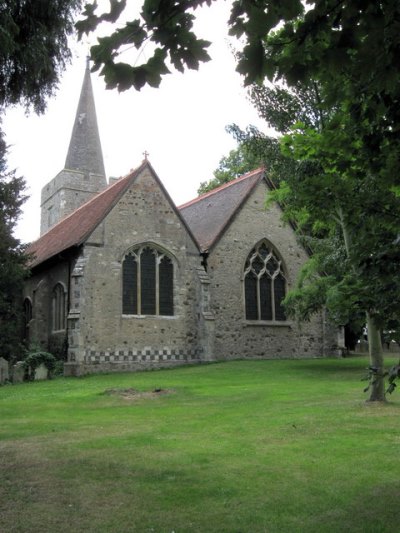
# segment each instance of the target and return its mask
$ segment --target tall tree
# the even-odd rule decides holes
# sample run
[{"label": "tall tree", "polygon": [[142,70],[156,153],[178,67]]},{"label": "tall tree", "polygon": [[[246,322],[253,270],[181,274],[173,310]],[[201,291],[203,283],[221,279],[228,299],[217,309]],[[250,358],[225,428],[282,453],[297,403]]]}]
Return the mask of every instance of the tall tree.
[{"label": "tall tree", "polygon": [[21,324],[21,304],[20,297],[23,281],[27,275],[26,268],[27,259],[24,253],[24,248],[13,235],[13,230],[20,213],[22,205],[25,199],[24,195],[25,185],[23,178],[16,176],[15,172],[7,170],[6,157],[7,150],[4,137],[0,132],[0,356],[10,360],[15,360],[20,352]]},{"label": "tall tree", "polygon": [[296,291],[290,294],[287,302],[292,310],[304,318],[319,305],[326,304],[331,311],[331,315],[340,323],[345,324],[350,314],[366,313],[372,374],[371,401],[384,401],[384,364],[382,352],[380,331],[389,319],[396,319],[400,310],[400,280],[396,273],[400,265],[398,238],[400,231],[400,198],[394,192],[394,180],[385,180],[379,172],[371,173],[362,140],[357,136],[358,124],[354,125],[352,116],[339,111],[321,132],[301,125],[283,140],[284,150],[297,161],[297,171],[281,184],[273,197],[285,203],[285,215],[297,221],[299,227],[305,226],[314,254],[304,272]]},{"label": "tall tree", "polygon": [[[32,108],[39,113],[43,112],[46,106],[46,101],[52,94],[57,85],[60,74],[71,55],[68,43],[68,36],[74,32],[74,18],[82,0],[4,0],[0,6],[0,117],[7,107],[18,104],[24,105],[27,109]],[[0,355],[10,360],[21,357],[20,340],[22,316],[22,308],[20,298],[23,281],[27,274],[26,259],[23,246],[13,233],[24,199],[25,181],[7,168],[7,148],[0,121]]]},{"label": "tall tree", "polygon": [[293,174],[296,170],[296,165],[292,158],[283,154],[280,148],[279,136],[288,132],[293,124],[300,121],[318,129],[322,128],[325,112],[320,107],[320,98],[317,84],[313,83],[308,89],[299,84],[290,89],[278,86],[252,84],[249,89],[250,100],[258,112],[259,116],[265,121],[267,127],[275,131],[275,136],[267,135],[251,125],[244,131],[234,124],[226,128],[238,142],[238,147],[220,160],[219,166],[214,172],[214,178],[206,182],[201,183],[197,193],[201,194],[230,181],[260,166],[265,167],[272,182],[277,185],[288,175]]}]

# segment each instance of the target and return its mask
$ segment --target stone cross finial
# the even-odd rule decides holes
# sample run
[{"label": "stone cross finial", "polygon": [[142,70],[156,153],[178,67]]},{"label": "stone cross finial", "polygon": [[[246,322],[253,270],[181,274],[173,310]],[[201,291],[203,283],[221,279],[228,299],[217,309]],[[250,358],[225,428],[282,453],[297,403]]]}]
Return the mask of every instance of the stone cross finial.
[{"label": "stone cross finial", "polygon": [[146,150],[145,150],[143,153],[144,158],[147,162],[149,154]]}]

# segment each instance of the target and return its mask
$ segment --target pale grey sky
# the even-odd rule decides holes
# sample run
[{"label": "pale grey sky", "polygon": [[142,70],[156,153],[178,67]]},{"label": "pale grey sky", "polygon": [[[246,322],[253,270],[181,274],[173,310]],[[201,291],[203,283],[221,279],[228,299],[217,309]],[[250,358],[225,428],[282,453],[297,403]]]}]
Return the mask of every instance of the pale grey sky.
[{"label": "pale grey sky", "polygon": [[[235,71],[235,62],[227,40],[227,8],[222,2],[219,8],[213,10],[212,17],[205,9],[199,21],[202,37],[214,42],[209,51],[213,61],[201,65],[199,71],[188,71],[166,76],[158,89],[146,87],[139,92],[132,90],[121,93],[106,90],[103,80],[94,73],[92,77],[100,135],[107,176],[122,176],[141,163],[145,149],[149,154],[149,159],[177,206],[195,197],[200,182],[210,179],[220,159],[237,145],[225,129],[227,124],[236,123],[244,128],[250,124],[255,124],[262,129],[266,128],[248,101],[241,77]],[[74,45],[74,60],[64,74],[56,97],[49,102],[47,111],[43,116],[25,115],[23,109],[12,109],[7,112],[3,125],[10,148],[8,165],[26,177],[30,198],[25,205],[24,214],[17,228],[17,237],[26,243],[39,237],[40,213],[40,189],[63,168],[67,151],[84,73],[87,45]]]}]

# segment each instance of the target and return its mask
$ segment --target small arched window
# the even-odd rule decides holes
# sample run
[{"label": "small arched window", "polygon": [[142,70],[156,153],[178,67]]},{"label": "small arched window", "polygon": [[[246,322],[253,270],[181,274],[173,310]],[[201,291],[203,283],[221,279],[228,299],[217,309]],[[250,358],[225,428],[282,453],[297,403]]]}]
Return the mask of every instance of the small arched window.
[{"label": "small arched window", "polygon": [[257,246],[252,249],[246,261],[244,272],[245,314],[247,320],[270,321],[285,321],[286,318],[282,302],[286,294],[286,280],[281,261],[271,247],[266,241],[261,241]]},{"label": "small arched window", "polygon": [[122,268],[123,302],[123,314],[132,315],[153,315],[170,316],[174,315],[173,288],[174,266],[172,259],[163,251],[148,245],[135,248],[124,257]]},{"label": "small arched window", "polygon": [[29,325],[33,315],[32,310],[32,303],[30,299],[31,298],[25,298],[23,304],[23,329],[24,327],[23,334],[23,338],[27,341],[29,341]]},{"label": "small arched window", "polygon": [[64,288],[61,283],[57,283],[54,288],[52,294],[51,310],[52,312],[52,330],[57,331],[64,330],[66,321],[66,296]]}]

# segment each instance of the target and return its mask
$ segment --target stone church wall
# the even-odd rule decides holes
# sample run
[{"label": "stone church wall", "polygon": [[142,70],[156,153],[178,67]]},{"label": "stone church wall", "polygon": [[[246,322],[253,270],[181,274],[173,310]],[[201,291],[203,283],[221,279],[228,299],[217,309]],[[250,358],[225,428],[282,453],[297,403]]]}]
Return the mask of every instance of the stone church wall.
[{"label": "stone church wall", "polygon": [[[80,296],[72,301],[71,327],[70,358],[65,371],[70,374],[117,370],[132,370],[144,367],[156,367],[193,361],[201,357],[201,341],[198,334],[198,309],[197,296],[199,280],[196,268],[200,263],[199,253],[182,222],[165,197],[159,185],[149,170],[145,170],[128,190],[85,244],[84,253],[72,275],[72,285]],[[122,315],[122,262],[125,255],[133,246],[148,243],[165,250],[174,258],[174,316],[168,317]]]},{"label": "stone church wall", "polygon": [[238,213],[230,226],[210,254],[208,260],[208,274],[210,279],[211,309],[215,318],[215,342],[213,355],[215,359],[245,358],[249,357],[278,358],[314,357],[324,355],[322,316],[317,316],[310,322],[299,327],[291,321],[266,325],[250,323],[245,318],[243,271],[246,259],[254,245],[265,237],[273,245],[284,261],[289,287],[293,286],[300,268],[307,258],[307,254],[302,247],[298,245],[292,228],[281,221],[281,213],[278,206],[272,206],[265,211],[266,186],[262,181]]},{"label": "stone church wall", "polygon": [[69,277],[70,263],[66,260],[60,262],[55,265],[44,270],[35,273],[26,281],[24,289],[24,298],[28,298],[31,302],[33,311],[32,318],[29,324],[29,341],[31,346],[35,347],[39,347],[44,350],[52,351],[55,345],[61,345],[65,339],[66,333],[66,329],[61,330],[56,332],[52,331],[52,296],[53,290],[57,284],[61,284],[65,292],[65,312],[67,312],[68,301]]},{"label": "stone church wall", "polygon": [[40,233],[42,235],[63,218],[72,212],[96,194],[106,187],[106,181],[104,176],[74,170],[64,169],[59,174],[43,187],[41,194],[41,222]]}]

